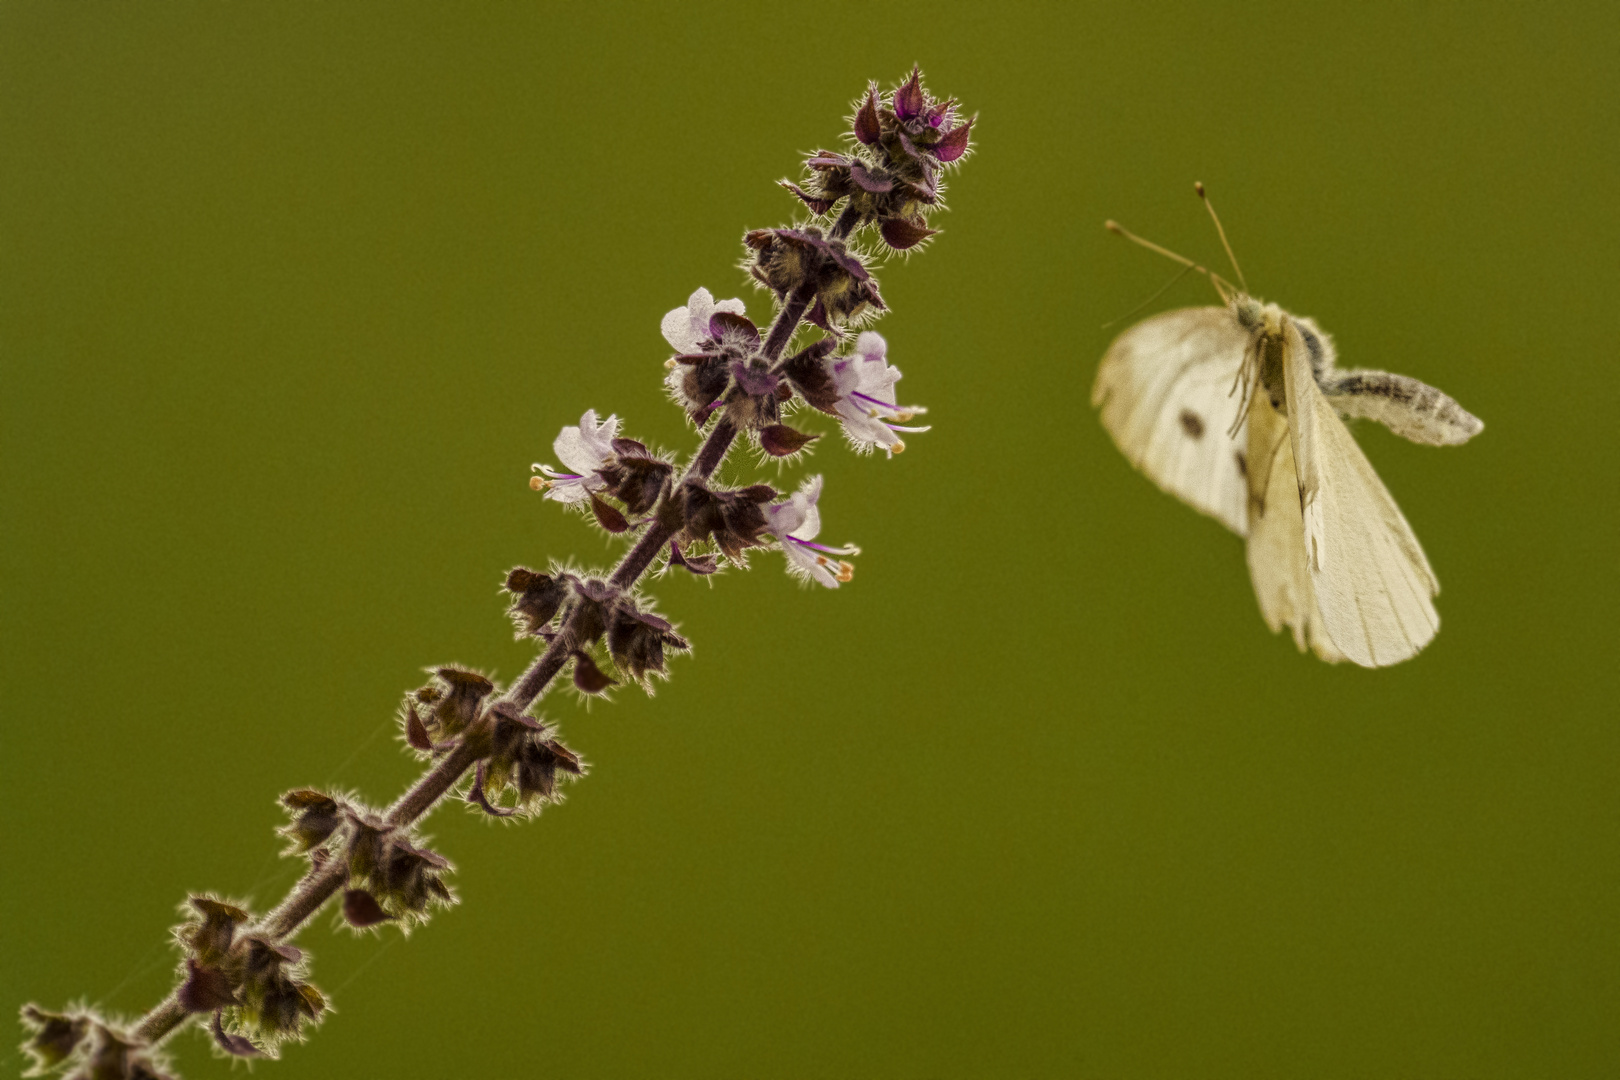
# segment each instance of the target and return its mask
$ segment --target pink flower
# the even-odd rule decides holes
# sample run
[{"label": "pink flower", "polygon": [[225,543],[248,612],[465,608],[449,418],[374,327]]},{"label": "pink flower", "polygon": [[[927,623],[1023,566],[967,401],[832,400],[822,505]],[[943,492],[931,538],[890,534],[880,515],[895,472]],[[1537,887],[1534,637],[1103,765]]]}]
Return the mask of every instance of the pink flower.
[{"label": "pink flower", "polygon": [[895,385],[902,373],[886,363],[886,341],[879,333],[867,331],[859,335],[853,355],[835,359],[829,364],[838,399],[831,411],[841,418],[846,436],[863,453],[881,445],[889,455],[904,451],[905,443],[894,433],[928,431],[928,427],[907,427],[890,421],[907,421],[926,410],[919,407],[899,407],[896,403]]},{"label": "pink flower", "polygon": [[580,426],[564,426],[552,446],[558,459],[570,472],[563,472],[541,464],[534,464],[533,469],[543,473],[545,478],[536,477],[531,480],[531,487],[547,489],[545,497],[570,505],[586,499],[608,484],[600,472],[615,454],[613,445],[621,421],[613,414],[599,424],[594,410],[587,410],[582,416]]},{"label": "pink flower", "polygon": [[710,325],[713,314],[721,312],[742,316],[746,311],[742,299],[734,298],[716,302],[708,290],[700,287],[691,296],[686,306],[674,309],[666,314],[661,323],[661,331],[668,342],[679,354],[693,354],[705,351],[704,344],[715,340],[721,335]]},{"label": "pink flower", "polygon": [[830,547],[813,542],[821,527],[817,503],[822,487],[822,478],[818,475],[809,479],[785,502],[765,507],[766,531],[776,537],[785,556],[789,573],[812,580],[829,588],[837,588],[840,583],[851,581],[854,567],[851,563],[829,557],[860,554],[857,546]]}]

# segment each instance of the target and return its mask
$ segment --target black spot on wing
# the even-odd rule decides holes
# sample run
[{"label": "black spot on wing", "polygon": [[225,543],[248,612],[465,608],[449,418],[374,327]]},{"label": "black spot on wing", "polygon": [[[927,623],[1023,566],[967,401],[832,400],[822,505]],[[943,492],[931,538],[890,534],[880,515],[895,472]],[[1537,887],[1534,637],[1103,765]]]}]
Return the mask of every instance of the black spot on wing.
[{"label": "black spot on wing", "polygon": [[1202,438],[1205,431],[1205,424],[1201,417],[1190,409],[1185,409],[1180,412],[1179,421],[1185,433],[1194,440]]}]

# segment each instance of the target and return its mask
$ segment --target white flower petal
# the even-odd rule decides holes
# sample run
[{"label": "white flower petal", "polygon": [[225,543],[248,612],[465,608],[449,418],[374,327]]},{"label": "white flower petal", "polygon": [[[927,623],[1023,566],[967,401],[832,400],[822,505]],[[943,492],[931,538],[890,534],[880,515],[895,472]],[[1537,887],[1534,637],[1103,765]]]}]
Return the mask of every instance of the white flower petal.
[{"label": "white flower petal", "polygon": [[692,322],[688,307],[682,307],[671,310],[661,320],[661,331],[666,340],[677,353],[686,354],[696,351],[701,340],[692,333]]},{"label": "white flower petal", "polygon": [[619,424],[618,417],[611,415],[599,425],[594,410],[587,410],[582,416],[580,426],[565,426],[554,441],[553,448],[558,459],[571,471],[582,476],[589,476],[599,471],[612,449],[612,439],[616,436]]},{"label": "white flower petal", "polygon": [[864,331],[858,336],[855,347],[855,354],[868,362],[883,362],[886,355],[886,340],[878,333],[874,331]]}]

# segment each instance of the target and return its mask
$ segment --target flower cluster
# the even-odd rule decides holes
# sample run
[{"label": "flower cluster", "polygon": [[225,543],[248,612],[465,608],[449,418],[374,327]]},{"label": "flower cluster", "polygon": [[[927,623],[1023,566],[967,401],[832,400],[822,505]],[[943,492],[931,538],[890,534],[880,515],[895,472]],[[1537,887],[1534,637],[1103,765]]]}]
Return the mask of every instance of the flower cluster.
[{"label": "flower cluster", "polygon": [[[191,896],[173,938],[181,953],[175,992],[126,1032],[87,1012],[49,1013],[31,1004],[22,1011],[35,1073],[70,1071],[74,1080],[168,1080],[155,1049],[168,1034],[193,1021],[210,1031],[219,1050],[233,1057],[272,1056],[320,1022],[329,1006],[309,979],[309,956],[289,940],[330,901],[355,932],[407,931],[457,900],[446,881],[452,864],[428,846],[416,826],[437,804],[453,800],[492,821],[534,817],[588,767],[533,706],[565,673],[579,695],[598,696],[629,682],[650,693],[672,656],[692,646],[637,588],[645,575],[678,567],[698,577],[745,565],[751,549],[776,548],[794,577],[832,589],[853,581],[855,547],[820,543],[822,477],[810,476],[789,494],[768,483],[722,483],[716,476],[739,438],[782,466],[794,464],[821,438],[798,419],[830,416],[856,451],[898,454],[920,408],[899,406],[884,336],[849,330],[886,312],[867,252],[851,242],[855,231],[872,224],[885,252],[909,250],[934,233],[925,216],[940,207],[941,172],[966,154],[972,120],[960,120],[954,102],[931,97],[915,71],[886,97],[871,87],[856,109],[849,154],[821,152],[810,158],[808,183],[787,185],[822,220],[751,230],[744,235],[746,270],[776,304],[769,326],[754,323],[740,298],[718,300],[702,287],[662,319],[661,330],[673,353],[666,361],[665,388],[703,438],[685,467],[622,433],[620,416],[587,410],[552,441],[556,463],[536,463],[530,486],[629,545],[612,571],[551,564],[545,572],[517,566],[503,582],[517,635],[541,648],[527,670],[505,688],[482,672],[450,664],[433,668],[431,682],[407,694],[398,712],[401,741],[425,771],[385,812],[348,794],[306,788],[284,792],[286,855],[305,861],[305,873],[283,901],[264,915],[212,894]],[[820,330],[792,348],[803,323]]]},{"label": "flower cluster", "polygon": [[185,978],[176,993],[177,1003],[189,1014],[211,1014],[210,1026],[218,1046],[230,1056],[255,1057],[273,1053],[278,1042],[303,1038],[305,1024],[317,1022],[326,1008],[324,996],[307,980],[302,950],[250,929],[252,915],[242,908],[214,897],[192,896],[189,901],[192,919],[176,929],[175,936],[183,951]]},{"label": "flower cluster", "polygon": [[842,199],[856,218],[856,227],[874,222],[884,243],[895,251],[909,250],[938,232],[927,225],[926,216],[940,204],[943,188],[940,173],[968,153],[973,119],[961,120],[955,101],[934,98],[924,88],[917,69],[885,99],[875,84],[870,85],[852,120],[850,153],[820,150],[805,161],[808,177],[805,187],[787,180],[781,182],[819,216],[827,214]]}]

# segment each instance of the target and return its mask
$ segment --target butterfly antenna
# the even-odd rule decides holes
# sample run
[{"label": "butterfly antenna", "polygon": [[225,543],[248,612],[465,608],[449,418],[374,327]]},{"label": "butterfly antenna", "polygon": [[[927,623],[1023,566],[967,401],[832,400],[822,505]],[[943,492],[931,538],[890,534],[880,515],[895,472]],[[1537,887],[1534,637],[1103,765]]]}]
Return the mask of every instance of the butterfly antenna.
[{"label": "butterfly antenna", "polygon": [[1195,268],[1191,266],[1186,266],[1153,294],[1123,315],[1102,325],[1101,329],[1106,329],[1117,323],[1129,318],[1151,304],[1182,279],[1186,274]]},{"label": "butterfly antenna", "polygon": [[1187,258],[1132,233],[1111,219],[1104,222],[1104,227],[1109,231],[1115,233],[1136,244],[1172,260],[1191,270],[1202,274],[1209,279],[1224,302],[1229,300],[1228,290],[1229,284],[1211,271]]},{"label": "butterfly antenna", "polygon": [[1223,227],[1209,198],[1202,182],[1195,182],[1195,191],[1203,202],[1213,221],[1224,248],[1238,277],[1240,285],[1245,293],[1248,292],[1246,281],[1229,243]]}]

